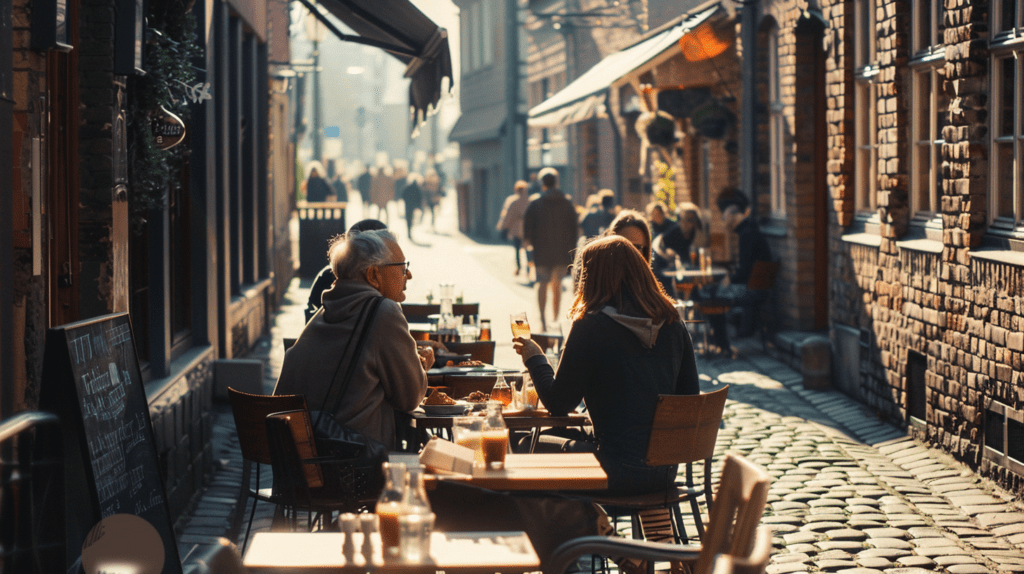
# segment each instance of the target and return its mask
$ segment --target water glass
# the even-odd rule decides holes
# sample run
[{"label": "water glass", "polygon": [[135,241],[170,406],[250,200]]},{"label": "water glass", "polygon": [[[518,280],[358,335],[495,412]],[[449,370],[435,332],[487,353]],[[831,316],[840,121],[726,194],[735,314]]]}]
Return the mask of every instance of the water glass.
[{"label": "water glass", "polygon": [[481,434],[483,426],[483,419],[479,417],[456,417],[453,421],[452,431],[453,441],[457,444],[474,450],[474,465],[483,467],[483,457],[481,447]]},{"label": "water glass", "polygon": [[399,554],[403,562],[416,563],[424,562],[429,558],[430,548],[430,540],[436,514],[411,513],[399,515]]}]

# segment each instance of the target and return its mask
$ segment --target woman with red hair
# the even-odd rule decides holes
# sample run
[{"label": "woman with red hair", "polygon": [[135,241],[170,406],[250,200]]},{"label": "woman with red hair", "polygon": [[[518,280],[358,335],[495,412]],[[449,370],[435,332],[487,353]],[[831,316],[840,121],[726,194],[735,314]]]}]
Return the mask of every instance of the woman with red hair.
[{"label": "woman with red hair", "polygon": [[544,435],[537,449],[558,452],[594,451],[609,478],[609,491],[620,495],[662,491],[676,479],[677,466],[648,467],[644,460],[658,394],[699,394],[699,384],[692,343],[672,301],[661,289],[643,255],[626,239],[618,235],[599,238],[580,248],[575,261],[579,281],[568,316],[572,323],[556,372],[552,369],[539,346],[530,339],[514,338],[514,349],[522,356],[543,402],[552,415],[566,414],[584,400],[593,424],[594,436],[572,439]]}]

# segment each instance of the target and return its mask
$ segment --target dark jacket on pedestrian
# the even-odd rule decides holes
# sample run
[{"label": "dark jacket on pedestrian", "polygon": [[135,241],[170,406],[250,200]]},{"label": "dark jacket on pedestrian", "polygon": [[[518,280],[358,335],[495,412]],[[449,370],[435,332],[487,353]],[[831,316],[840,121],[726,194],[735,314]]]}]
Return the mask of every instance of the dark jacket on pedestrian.
[{"label": "dark jacket on pedestrian", "polygon": [[572,324],[555,374],[544,356],[533,356],[525,362],[541,399],[551,415],[561,415],[573,410],[583,399],[590,415],[598,443],[597,457],[608,475],[610,491],[639,493],[664,489],[675,478],[676,466],[649,467],[644,463],[658,394],[690,395],[699,394],[699,382],[691,340],[682,322],[653,323],[651,319],[621,315],[613,307],[605,307],[601,312],[588,314]]},{"label": "dark jacket on pedestrian", "polygon": [[321,202],[326,201],[328,196],[334,192],[326,180],[318,176],[314,177],[312,176],[307,179],[306,190],[306,200],[310,202]]},{"label": "dark jacket on pedestrian", "polygon": [[411,216],[415,209],[421,208],[423,201],[423,194],[421,186],[413,178],[404,188],[402,192],[402,198],[404,201],[407,217]]},{"label": "dark jacket on pedestrian", "polygon": [[558,188],[546,190],[543,194],[530,202],[524,215],[524,239],[533,249],[535,265],[551,267],[561,266],[568,267],[571,263],[578,236],[578,216],[572,203]]},{"label": "dark jacket on pedestrian", "polygon": [[370,199],[370,193],[372,177],[368,170],[362,173],[358,178],[356,184],[360,194],[361,198],[364,203],[369,203]]}]

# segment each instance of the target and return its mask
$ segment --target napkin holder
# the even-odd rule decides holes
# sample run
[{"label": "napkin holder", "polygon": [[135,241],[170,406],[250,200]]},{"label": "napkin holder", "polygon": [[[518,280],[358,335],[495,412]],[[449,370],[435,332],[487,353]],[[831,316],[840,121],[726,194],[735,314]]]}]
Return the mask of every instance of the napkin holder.
[{"label": "napkin holder", "polygon": [[471,449],[433,436],[423,448],[419,456],[420,463],[435,472],[448,473],[472,474],[475,452]]}]

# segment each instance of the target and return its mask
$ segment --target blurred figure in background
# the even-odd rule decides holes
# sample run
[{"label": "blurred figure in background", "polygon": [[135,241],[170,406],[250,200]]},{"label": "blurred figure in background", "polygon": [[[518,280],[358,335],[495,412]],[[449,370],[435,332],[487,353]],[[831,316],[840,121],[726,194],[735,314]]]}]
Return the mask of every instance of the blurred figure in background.
[{"label": "blurred figure in background", "polygon": [[547,332],[546,306],[549,289],[552,297],[552,317],[558,322],[561,294],[561,284],[571,264],[579,233],[576,209],[571,200],[558,187],[558,173],[554,168],[546,167],[539,174],[544,191],[538,198],[531,200],[524,215],[524,241],[533,248],[542,332]]},{"label": "blurred figure in background", "polygon": [[424,175],[423,190],[425,204],[431,215],[431,228],[435,230],[436,214],[436,209],[443,195],[442,182],[437,170],[431,167],[427,169]]},{"label": "blurred figure in background", "polygon": [[[526,181],[520,180],[514,183],[514,193],[506,198],[496,229],[511,241],[515,252],[515,275],[518,276],[523,271],[520,256],[523,240],[523,219],[529,202],[528,191],[528,185]],[[524,263],[529,259],[524,255]],[[529,272],[527,272],[527,280],[529,277]]]},{"label": "blurred figure in background", "polygon": [[651,233],[646,218],[639,211],[628,209],[620,211],[603,234],[604,236],[617,235],[623,237],[633,245],[642,255],[647,262],[651,263],[652,247]]},{"label": "blurred figure in background", "polygon": [[374,174],[371,171],[369,165],[364,165],[362,173],[356,178],[356,186],[359,192],[362,203],[362,216],[366,218],[366,213],[371,201],[371,185]]},{"label": "blurred figure in background", "polygon": [[324,178],[326,172],[322,164],[318,161],[310,161],[308,166],[307,177],[302,186],[306,197],[306,201],[311,202],[321,202],[326,201],[328,196],[332,193],[332,189]]},{"label": "blurred figure in background", "polygon": [[370,203],[377,208],[375,218],[388,223],[388,202],[394,199],[394,180],[392,176],[391,167],[384,165],[378,169],[371,181],[370,194]]},{"label": "blurred figure in background", "polygon": [[588,211],[584,216],[580,224],[583,234],[587,238],[591,238],[602,234],[610,225],[616,214],[615,195],[613,191],[609,189],[602,189],[596,194],[598,199],[596,204],[589,207]]},{"label": "blurred figure in background", "polygon": [[327,175],[326,179],[331,188],[331,193],[334,197],[334,201],[347,201],[347,186],[343,176],[344,168],[342,162],[335,159],[329,159],[327,166]]},{"label": "blurred figure in background", "polygon": [[645,209],[648,221],[650,226],[652,239],[655,238],[671,228],[675,221],[669,218],[667,214],[668,212],[666,205],[660,199],[649,203]]},{"label": "blurred figure in background", "polygon": [[394,186],[393,193],[389,201],[396,202],[401,199],[406,185],[409,172],[409,164],[406,160],[396,159],[393,163],[393,170]]},{"label": "blurred figure in background", "polygon": [[405,178],[406,184],[402,191],[401,195],[404,205],[405,213],[405,217],[407,224],[407,237],[412,240],[411,230],[414,223],[416,210],[422,209],[423,199],[423,192],[420,184],[422,177],[416,173],[411,173]]},{"label": "blurred figure in background", "polygon": [[692,254],[695,250],[708,245],[707,236],[704,230],[704,226],[698,207],[692,203],[686,202],[678,205],[678,219],[677,224],[672,226],[657,237],[653,243],[654,251],[657,255],[654,270],[656,276],[669,293],[675,293],[671,278],[664,277],[664,271],[673,267],[678,257],[683,266],[695,263]]}]

